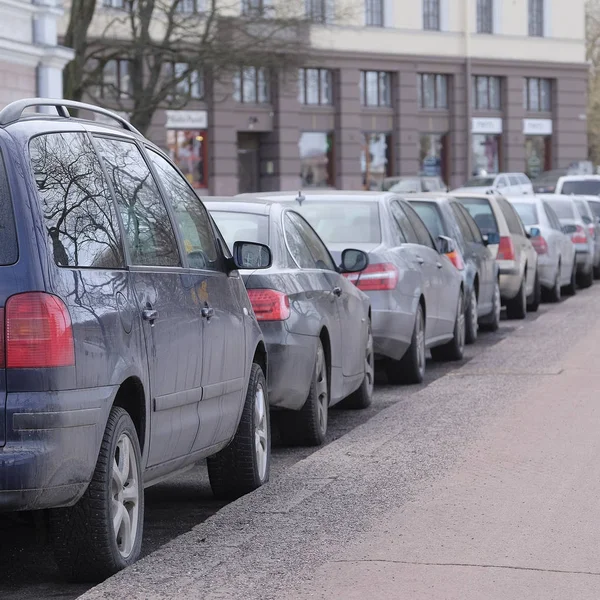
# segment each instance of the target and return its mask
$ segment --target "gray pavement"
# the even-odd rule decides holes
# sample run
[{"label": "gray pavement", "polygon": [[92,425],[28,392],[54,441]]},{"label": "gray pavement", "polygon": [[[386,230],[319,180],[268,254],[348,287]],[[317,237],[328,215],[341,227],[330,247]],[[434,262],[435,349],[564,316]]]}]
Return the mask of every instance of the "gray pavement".
[{"label": "gray pavement", "polygon": [[268,486],[223,508],[216,515],[83,596],[87,600],[114,598],[143,599],[303,599],[307,598],[506,599],[595,599],[600,598],[600,532],[595,523],[600,507],[600,377],[596,368],[600,358],[598,306],[600,289],[593,289],[544,312],[536,321],[524,323],[498,344],[476,355],[469,363],[386,408],[333,443],[289,467]]}]

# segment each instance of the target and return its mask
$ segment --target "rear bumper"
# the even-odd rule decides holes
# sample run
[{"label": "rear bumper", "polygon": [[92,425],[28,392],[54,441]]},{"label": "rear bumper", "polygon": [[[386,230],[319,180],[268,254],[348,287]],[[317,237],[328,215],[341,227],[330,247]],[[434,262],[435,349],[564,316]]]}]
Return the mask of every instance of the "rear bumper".
[{"label": "rear bumper", "polygon": [[85,491],[93,474],[95,467],[108,413],[118,388],[112,386],[108,387],[60,392],[7,394],[7,443],[0,451],[0,511],[44,509],[71,505],[75,503]]},{"label": "rear bumper", "polygon": [[499,279],[500,292],[502,301],[510,300],[516,297],[521,286],[522,278],[519,267],[514,261],[498,261]]}]

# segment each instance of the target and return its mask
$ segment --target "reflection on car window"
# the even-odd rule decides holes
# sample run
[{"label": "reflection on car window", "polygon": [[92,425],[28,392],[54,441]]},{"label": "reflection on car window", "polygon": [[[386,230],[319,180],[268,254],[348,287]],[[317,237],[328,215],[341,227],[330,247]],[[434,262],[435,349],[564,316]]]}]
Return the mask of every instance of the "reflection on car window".
[{"label": "reflection on car window", "polygon": [[116,198],[123,222],[128,246],[130,250],[131,260],[134,265],[151,266],[179,266],[180,262],[175,235],[166,209],[149,169],[136,145],[128,141],[103,138],[96,138],[99,147],[114,188]]},{"label": "reflection on car window", "polygon": [[18,246],[14,215],[10,189],[3,156],[0,152],[0,258],[0,265],[10,265],[15,263],[18,259]]},{"label": "reflection on car window", "polygon": [[401,204],[402,209],[406,214],[417,236],[419,244],[425,246],[436,249],[430,234],[427,228],[412,207],[406,203]]},{"label": "reflection on car window", "polygon": [[542,202],[543,206],[551,227],[556,230],[562,231],[562,226],[561,228],[560,222],[556,214],[552,208],[547,202]]},{"label": "reflection on car window", "polygon": [[474,242],[476,241],[470,228],[467,220],[463,213],[459,204],[451,201],[450,205],[453,213],[462,235],[465,241],[470,242]]},{"label": "reflection on car window", "polygon": [[293,222],[290,218],[289,213],[286,213],[284,220],[284,229],[287,245],[290,253],[297,264],[300,268],[309,269],[313,269],[317,267],[304,240],[300,232]]},{"label": "reflection on car window", "polygon": [[412,226],[407,216],[397,201],[393,201],[390,206],[390,208],[399,232],[401,240],[404,243],[418,244],[419,242],[417,235]]},{"label": "reflection on car window", "polygon": [[179,227],[190,266],[196,268],[218,270],[220,266],[215,241],[207,211],[196,194],[182,176],[166,159],[151,150],[149,156],[165,189],[167,200],[171,204]]},{"label": "reflection on car window", "polygon": [[571,219],[575,218],[574,208],[574,204],[570,200],[564,199],[566,200],[548,200],[548,203],[560,219]]},{"label": "reflection on car window", "polygon": [[593,221],[592,220],[588,212],[587,207],[584,201],[579,200],[575,200],[575,203],[577,207],[579,213],[584,223],[589,224]]},{"label": "reflection on car window", "polygon": [[600,202],[596,201],[588,201],[588,204],[594,215],[596,217],[600,218]]},{"label": "reflection on car window", "polygon": [[269,221],[267,215],[262,215],[249,213],[218,211],[211,211],[211,214],[214,219],[228,246],[231,249],[236,241],[246,241],[269,245],[269,236],[268,231]]},{"label": "reflection on car window", "polygon": [[519,217],[509,202],[503,198],[498,198],[498,203],[506,220],[510,233],[517,235],[523,235],[524,231]]},{"label": "reflection on car window", "polygon": [[600,195],[600,180],[580,180],[578,181],[568,181],[564,182],[561,189],[561,193],[567,195],[573,194],[574,195]]},{"label": "reflection on car window", "polygon": [[329,270],[336,270],[335,265],[327,249],[321,240],[314,232],[305,220],[297,214],[290,212],[286,214],[286,219],[289,218],[300,233],[311,256],[315,268]]},{"label": "reflection on car window", "polygon": [[483,240],[481,232],[477,224],[469,212],[462,204],[458,203],[452,203],[460,212],[469,228],[472,235],[473,240],[477,243],[483,243]]},{"label": "reflection on car window", "polygon": [[512,204],[515,209],[520,217],[524,225],[529,226],[537,225],[539,222],[539,218],[537,212],[537,208],[535,204],[531,203],[518,203],[514,202]]},{"label": "reflection on car window", "polygon": [[432,236],[436,239],[441,235],[447,235],[441,216],[438,205],[434,202],[417,201],[410,203],[425,224]]},{"label": "reflection on car window", "polygon": [[492,207],[487,199],[479,198],[457,198],[470,214],[476,223],[482,234],[486,235],[490,233],[498,233],[498,227]]},{"label": "reflection on car window", "polygon": [[52,249],[54,261],[60,266],[108,268],[122,267],[124,263],[118,222],[110,191],[99,160],[88,137],[81,133],[55,133],[36,137],[30,141],[30,153],[33,170],[41,202],[45,225]]}]

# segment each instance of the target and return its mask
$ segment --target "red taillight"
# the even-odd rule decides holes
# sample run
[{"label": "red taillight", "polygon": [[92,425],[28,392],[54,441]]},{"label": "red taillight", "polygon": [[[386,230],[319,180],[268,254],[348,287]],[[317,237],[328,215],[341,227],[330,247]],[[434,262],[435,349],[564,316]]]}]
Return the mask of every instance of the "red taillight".
[{"label": "red taillight", "polygon": [[515,256],[514,245],[511,236],[501,236],[500,239],[498,251],[497,256],[497,260],[515,260]]},{"label": "red taillight", "polygon": [[371,264],[364,270],[358,273],[350,273],[344,275],[362,291],[382,291],[395,289],[399,279],[399,274],[398,270],[393,264],[387,263],[381,263],[377,264]]},{"label": "red taillight", "polygon": [[455,251],[451,252],[446,254],[446,255],[457,269],[461,271],[464,270],[465,266],[461,256],[459,252],[458,251]]},{"label": "red taillight", "polygon": [[546,240],[541,236],[531,238],[531,242],[538,255],[539,254],[542,255],[548,253],[548,246]]},{"label": "red taillight", "polygon": [[5,328],[4,313],[4,309],[0,307],[0,368],[5,368]]},{"label": "red taillight", "polygon": [[46,368],[70,366],[75,365],[74,341],[70,316],[67,308],[61,300],[55,296],[39,292],[18,294],[8,299],[5,306],[6,348],[6,368]]},{"label": "red taillight", "polygon": [[578,244],[587,244],[588,240],[585,230],[581,225],[577,225],[575,231],[571,235],[571,239],[573,243]]},{"label": "red taillight", "polygon": [[258,321],[282,321],[287,319],[290,315],[290,305],[288,296],[278,291],[267,289],[251,289],[247,292]]}]

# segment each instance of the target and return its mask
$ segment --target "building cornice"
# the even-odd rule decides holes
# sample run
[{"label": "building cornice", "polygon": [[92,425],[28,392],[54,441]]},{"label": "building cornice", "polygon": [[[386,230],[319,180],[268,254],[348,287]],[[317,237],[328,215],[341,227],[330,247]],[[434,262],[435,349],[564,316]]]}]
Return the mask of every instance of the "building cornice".
[{"label": "building cornice", "polygon": [[42,63],[46,66],[50,66],[62,69],[73,57],[74,55],[72,50],[59,46],[43,46],[18,42],[4,38],[0,38],[0,62],[9,62],[26,66],[35,67]]}]

